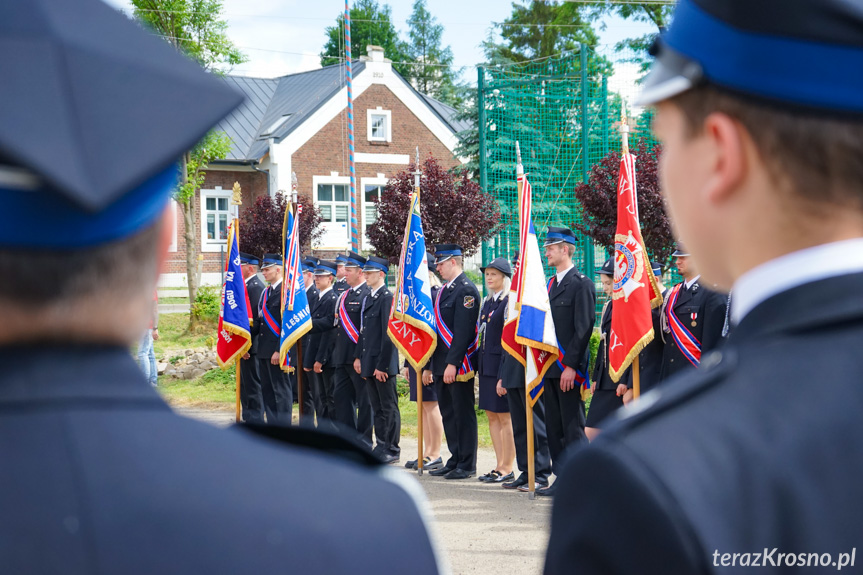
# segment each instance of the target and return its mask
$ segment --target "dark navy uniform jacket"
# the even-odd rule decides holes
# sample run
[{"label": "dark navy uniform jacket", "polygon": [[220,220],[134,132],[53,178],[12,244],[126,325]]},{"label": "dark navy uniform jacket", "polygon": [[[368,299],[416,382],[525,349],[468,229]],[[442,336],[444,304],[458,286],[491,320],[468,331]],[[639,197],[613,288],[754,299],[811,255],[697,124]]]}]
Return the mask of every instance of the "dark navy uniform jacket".
[{"label": "dark navy uniform jacket", "polygon": [[[254,320],[253,333],[257,334],[258,356],[263,359],[269,358],[280,349],[280,336],[275,335],[268,326],[262,315],[261,315]],[[282,284],[281,282],[274,288],[270,287],[268,291],[263,292],[268,294],[265,305],[270,314],[275,320],[279,330],[281,322],[281,293]]]},{"label": "dark navy uniform jacket", "polygon": [[[481,302],[476,286],[462,273],[450,283],[447,288],[446,284],[439,289],[441,318],[453,334],[452,345],[448,348],[438,335],[438,343],[432,358],[432,368],[434,376],[443,376],[448,364],[452,364],[458,368],[462,363],[469,347],[475,341],[477,323]],[[476,368],[475,358],[473,367]]]},{"label": "dark navy uniform jacket", "polygon": [[344,278],[336,280],[333,284],[333,290],[338,295],[350,289],[350,286]]},{"label": "dark navy uniform jacket", "polygon": [[[252,313],[253,321],[258,319],[258,306],[262,294],[265,288],[264,283],[259,279],[257,275],[253,275],[246,284],[246,287],[250,304],[252,308],[251,313]],[[258,337],[254,336],[252,338],[252,345],[248,352],[248,353],[253,355],[257,353],[257,343]]]},{"label": "dark navy uniform jacket", "polygon": [[[701,366],[667,382],[618,413],[622,420],[608,427],[592,445],[573,454],[558,481],[546,567],[546,574],[699,573],[760,572],[765,570],[714,566],[714,552],[727,553],[759,553],[759,565],[765,565],[763,553],[833,553],[833,560],[856,547],[860,559],[863,458],[859,443],[863,433],[863,388],[859,376],[863,371],[863,274],[852,274],[796,287],[760,303],[741,320],[723,347],[703,356]],[[608,533],[638,534],[622,541]],[[824,572],[810,566],[799,571]]]},{"label": "dark navy uniform jacket", "polygon": [[[556,334],[564,355],[561,360],[565,366],[571,367],[586,376],[588,372],[589,356],[589,344],[595,320],[596,291],[594,282],[572,267],[560,283],[554,277],[549,295],[551,308]],[[556,362],[548,370],[546,377],[559,378],[563,372]]]},{"label": "dark navy uniform jacket", "polygon": [[[3,573],[39,573],[152,575],[280,573],[437,573],[435,556],[415,501],[390,470],[343,461],[333,456],[257,436],[242,427],[223,429],[175,415],[147,382],[124,347],[65,347],[46,345],[0,348],[0,509],[0,558]],[[346,528],[351,536],[333,547],[333,537]]]},{"label": "dark navy uniform jacket", "polygon": [[335,307],[338,296],[332,288],[325,295],[318,294],[314,307],[310,307],[312,321],[308,349],[304,349],[304,367],[313,367],[315,362],[319,362],[325,366],[331,367],[331,356],[335,339]]},{"label": "dark navy uniform jacket", "polygon": [[[308,332],[301,338],[303,367],[311,369],[313,366],[315,361],[314,356],[309,354],[311,334]],[[316,307],[319,292],[315,286],[311,284],[306,290],[307,298],[310,312]]]},{"label": "dark navy uniform jacket", "polygon": [[603,336],[600,340],[595,361],[592,379],[595,384],[595,389],[612,390],[616,390],[618,385],[621,383],[625,384],[628,388],[632,388],[632,370],[628,368],[617,384],[613,381],[609,372],[608,341],[611,328],[611,320],[612,316],[613,300],[609,300],[604,309],[600,324],[600,331]]},{"label": "dark navy uniform jacket", "polygon": [[386,332],[393,300],[392,294],[384,284],[373,296],[369,288],[362,305],[362,332],[358,343],[356,356],[361,362],[361,377],[373,377],[375,370],[383,371],[391,375],[398,375],[398,351]]},{"label": "dark navy uniform jacket", "polygon": [[[689,290],[681,289],[673,312],[683,324],[701,344],[702,355],[719,346],[722,340],[722,332],[726,314],[727,296],[706,288],[695,281]],[[665,344],[663,350],[662,368],[660,378],[664,380],[686,368],[692,367],[692,363],[682,353],[670,333],[665,332],[664,336]],[[670,302],[670,289],[660,313],[664,314]]]},{"label": "dark navy uniform jacket", "polygon": [[495,301],[489,298],[484,302],[480,313],[480,326],[485,325],[482,337],[478,359],[479,366],[478,375],[499,379],[499,373],[502,361],[502,354],[506,353],[502,347],[501,340],[508,301],[508,294]]},{"label": "dark navy uniform jacket", "polygon": [[[660,306],[651,310],[652,321],[654,332],[654,339],[643,349],[639,355],[640,377],[640,392],[644,393],[652,388],[659,383],[661,375],[662,361],[664,347],[661,318],[662,306]],[[668,290],[663,291],[663,299],[666,295]]]},{"label": "dark navy uniform jacket", "polygon": [[[335,342],[331,360],[332,366],[351,365],[350,370],[357,355],[357,344],[350,339],[340,318],[334,337]],[[347,291],[343,301],[346,312],[358,335],[360,328],[360,314],[363,299],[371,292],[365,283],[356,289],[352,288]],[[339,317],[339,306],[342,296],[339,296],[336,305],[335,315]]]}]

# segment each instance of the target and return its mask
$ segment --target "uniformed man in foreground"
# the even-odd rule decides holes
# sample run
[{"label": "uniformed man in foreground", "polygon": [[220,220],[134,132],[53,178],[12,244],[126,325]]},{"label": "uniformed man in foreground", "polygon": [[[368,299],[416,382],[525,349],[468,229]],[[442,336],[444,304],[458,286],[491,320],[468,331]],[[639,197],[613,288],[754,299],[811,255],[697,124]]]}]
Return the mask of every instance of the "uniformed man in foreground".
[{"label": "uniformed man in foreground", "polygon": [[791,2],[753,2],[749,0],[680,0],[667,35],[659,41],[654,65],[638,104],[656,104],[655,129],[662,142],[661,176],[671,218],[707,282],[734,293],[732,334],[721,348],[702,356],[699,368],[680,374],[619,412],[624,418],[566,464],[554,506],[546,574],[829,572],[859,569],[863,494],[863,385],[863,297],[863,76],[856,72],[863,63],[863,2],[839,0],[798,0]]},{"label": "uniformed man in foreground", "polygon": [[0,5],[0,194],[11,215],[0,229],[0,431],[0,561],[3,573],[106,573],[175,575],[193,573],[381,573],[382,559],[392,573],[437,573],[437,561],[407,478],[365,461],[360,451],[349,462],[295,442],[319,443],[319,434],[306,430],[282,430],[283,442],[261,436],[244,426],[224,430],[176,415],[146,381],[128,350],[147,326],[152,296],[173,235],[169,200],[177,185],[177,160],[242,100],[226,84],[176,53],[172,47],[98,0],[7,0]]},{"label": "uniformed man in foreground", "polygon": [[336,265],[334,261],[320,260],[314,273],[317,296],[314,306],[309,305],[312,321],[312,328],[309,333],[308,347],[304,352],[304,372],[313,383],[310,387],[314,390],[317,426],[330,431],[335,431],[335,407],[332,378],[334,369],[331,359],[336,332],[335,312],[337,299],[333,286],[335,281]]},{"label": "uniformed man in foreground", "polygon": [[661,337],[664,341],[660,380],[663,381],[685,369],[698,367],[702,355],[718,347],[721,343],[726,314],[727,296],[707,287],[700,282],[701,276],[696,267],[696,263],[682,245],[678,244],[677,248],[672,254],[683,281],[671,288],[664,298],[659,316],[661,327]]},{"label": "uniformed man in foreground", "polygon": [[429,473],[434,476],[442,476],[448,479],[465,479],[475,475],[478,437],[474,388],[477,342],[477,320],[479,315],[480,301],[478,290],[463,272],[463,249],[455,244],[440,244],[435,247],[436,269],[445,283],[438,292],[434,301],[438,336],[438,343],[431,360],[435,390],[437,394],[447,443],[451,456],[444,466]]},{"label": "uniformed man in foreground", "polygon": [[[240,360],[241,376],[240,390],[241,394],[242,420],[249,423],[263,423],[264,409],[262,391],[257,359],[257,345],[258,337],[253,337],[251,349]],[[265,285],[258,276],[260,260],[257,256],[241,252],[240,255],[241,267],[253,319],[258,319],[258,304],[265,289]]]}]

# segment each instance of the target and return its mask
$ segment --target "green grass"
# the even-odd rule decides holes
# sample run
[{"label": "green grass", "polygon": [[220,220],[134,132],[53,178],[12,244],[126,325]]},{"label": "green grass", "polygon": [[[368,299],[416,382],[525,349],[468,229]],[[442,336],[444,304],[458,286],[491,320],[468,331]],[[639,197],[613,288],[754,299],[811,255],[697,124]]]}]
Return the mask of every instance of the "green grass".
[{"label": "green grass", "polygon": [[159,357],[176,355],[172,352],[186,349],[205,348],[211,349],[215,346],[216,330],[216,325],[208,326],[202,333],[192,334],[188,332],[189,314],[162,314],[159,318],[159,332],[160,338],[154,344],[156,356]]},{"label": "green grass", "polygon": [[159,299],[159,304],[188,304],[189,302],[188,297],[163,297]]},{"label": "green grass", "polygon": [[210,371],[200,378],[193,380],[178,380],[164,376],[160,377],[158,389],[163,396],[171,405],[179,407],[194,407],[206,409],[230,409],[234,407],[236,399],[235,379],[236,375],[234,365],[224,370],[216,369]]}]

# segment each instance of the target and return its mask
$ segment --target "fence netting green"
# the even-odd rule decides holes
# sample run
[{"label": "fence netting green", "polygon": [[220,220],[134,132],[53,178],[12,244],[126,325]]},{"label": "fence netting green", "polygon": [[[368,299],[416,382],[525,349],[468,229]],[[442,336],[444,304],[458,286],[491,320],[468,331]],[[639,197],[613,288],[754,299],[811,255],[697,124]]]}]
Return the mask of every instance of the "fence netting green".
[{"label": "fence netting green", "polygon": [[[633,148],[642,140],[652,147],[656,142],[650,130],[651,111],[631,107],[643,69],[630,55],[617,53],[610,48],[604,52],[582,47],[579,51],[537,61],[480,69],[478,79],[481,186],[500,201],[504,223],[501,234],[484,245],[483,260],[487,262],[494,257],[511,257],[518,247],[518,202],[516,182],[516,140],[520,143],[524,168],[533,190],[533,217],[540,239],[544,237],[547,226],[565,226],[574,230],[583,215],[573,192],[575,187],[589,178],[591,167],[609,153],[621,149],[620,125],[624,109],[630,129],[630,144]],[[591,238],[579,234],[574,261],[579,270],[590,277],[608,256],[607,248],[595,244]],[[605,300],[597,282],[598,312]],[[675,270],[668,270],[666,281],[676,281]]]}]

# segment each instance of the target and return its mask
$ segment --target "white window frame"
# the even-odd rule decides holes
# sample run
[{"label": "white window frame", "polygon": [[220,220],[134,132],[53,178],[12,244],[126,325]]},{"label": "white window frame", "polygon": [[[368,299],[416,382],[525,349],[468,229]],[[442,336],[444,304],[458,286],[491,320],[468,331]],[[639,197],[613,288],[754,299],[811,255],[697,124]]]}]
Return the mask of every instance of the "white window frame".
[{"label": "white window frame", "polygon": [[[367,109],[367,140],[370,142],[392,142],[392,114],[391,110],[383,110],[380,106],[375,109]],[[372,122],[374,116],[382,116],[386,117],[385,136],[381,137],[372,136]]]},{"label": "white window frame", "polygon": [[376,177],[365,177],[360,179],[360,187],[357,194],[360,195],[360,210],[362,217],[362,239],[361,241],[363,249],[370,250],[371,245],[366,234],[369,223],[366,211],[366,199],[365,194],[367,185],[386,187],[389,180],[384,174],[378,173]]},{"label": "white window frame", "polygon": [[228,224],[230,224],[230,217],[231,209],[230,200],[233,194],[231,189],[223,190],[219,185],[214,189],[201,189],[200,194],[200,200],[199,221],[201,240],[201,251],[209,253],[217,253],[221,251],[223,246],[227,247],[227,240],[210,240],[207,238],[206,217],[207,212],[206,207],[206,198],[228,198]]},{"label": "white window frame", "polygon": [[[323,221],[324,235],[314,247],[317,249],[333,249],[340,250],[349,248],[351,243],[350,230],[351,223],[350,204],[350,176],[344,176],[332,175],[328,176],[313,176],[312,191],[313,204],[320,211],[322,204],[327,204],[332,206],[333,217],[335,218],[336,204],[346,203],[347,211],[346,232],[344,240],[344,244],[332,241],[332,234],[328,229],[336,226],[338,222]],[[347,190],[347,202],[338,202],[334,200],[326,202],[321,202],[318,197],[318,189],[319,185],[345,185]]]}]

